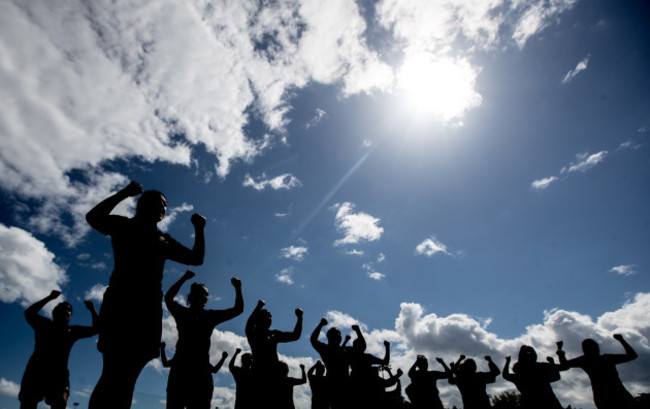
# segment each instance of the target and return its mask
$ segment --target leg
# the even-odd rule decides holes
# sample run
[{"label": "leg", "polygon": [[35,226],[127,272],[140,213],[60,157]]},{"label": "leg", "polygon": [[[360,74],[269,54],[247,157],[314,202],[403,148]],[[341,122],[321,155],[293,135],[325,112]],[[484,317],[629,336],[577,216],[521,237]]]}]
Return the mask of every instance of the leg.
[{"label": "leg", "polygon": [[103,353],[103,367],[101,376],[91,396],[89,403],[89,409],[129,409],[131,405],[132,401],[135,384],[140,373],[149,360],[138,357],[108,353]]}]

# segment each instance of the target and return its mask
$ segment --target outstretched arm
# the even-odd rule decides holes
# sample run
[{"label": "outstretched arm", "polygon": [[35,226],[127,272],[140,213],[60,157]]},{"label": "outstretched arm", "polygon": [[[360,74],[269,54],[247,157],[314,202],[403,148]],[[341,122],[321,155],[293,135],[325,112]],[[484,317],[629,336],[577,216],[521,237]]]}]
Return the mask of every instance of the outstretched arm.
[{"label": "outstretched arm", "polygon": [[61,295],[61,292],[57,290],[52,290],[50,294],[44,298],[36,302],[27,308],[24,313],[26,319],[29,324],[33,326],[33,325],[38,318],[38,312],[48,303],[53,300],[57,298]]},{"label": "outstretched arm", "polygon": [[212,373],[217,373],[223,365],[228,355],[229,354],[225,351],[224,351],[220,360],[216,365],[212,366]]},{"label": "outstretched arm", "polygon": [[164,299],[167,307],[171,311],[178,305],[174,299],[177,294],[184,283],[194,277],[195,273],[189,270],[187,270],[182,277],[173,284],[169,289],[165,295]]},{"label": "outstretched arm", "polygon": [[135,181],[131,181],[130,184],[114,194],[105,199],[90,210],[86,215],[87,222],[96,230],[104,234],[108,234],[110,227],[110,213],[119,203],[129,197],[135,196],[143,192],[142,185]]},{"label": "outstretched arm", "polygon": [[236,371],[236,367],[235,364],[237,357],[241,352],[242,351],[240,348],[236,348],[235,352],[230,361],[229,362],[229,369],[231,373],[234,371]]},{"label": "outstretched arm", "polygon": [[625,355],[620,355],[620,360],[618,360],[618,363],[627,362],[637,358],[637,354],[633,348],[627,343],[621,334],[613,334],[613,338],[620,342],[623,347],[625,351]]}]

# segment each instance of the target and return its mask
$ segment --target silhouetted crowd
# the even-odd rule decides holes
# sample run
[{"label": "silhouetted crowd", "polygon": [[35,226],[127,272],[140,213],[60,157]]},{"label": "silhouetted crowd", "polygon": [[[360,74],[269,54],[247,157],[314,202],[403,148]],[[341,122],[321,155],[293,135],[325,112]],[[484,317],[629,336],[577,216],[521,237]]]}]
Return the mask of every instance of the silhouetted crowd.
[{"label": "silhouetted crowd", "polygon": [[[85,217],[93,229],[111,237],[115,265],[98,314],[90,301],[84,302],[92,316],[92,326],[69,325],[73,307],[66,301],[56,305],[51,320],[38,314],[45,305],[62,295],[58,290],[25,309],[25,317],[35,333],[35,348],[23,375],[19,397],[22,409],[35,409],[42,399],[54,409],[65,409],[69,393],[68,357],[73,344],[80,339],[99,335],[97,346],[103,357],[102,373],[89,401],[89,409],[128,409],[131,405],[135,383],[146,363],[160,356],[164,367],[169,368],[166,409],[209,409],[214,388],[213,376],[225,363],[229,353],[224,352],[216,365],[211,364],[209,355],[211,334],[216,326],[243,314],[244,304],[240,279],[232,278],[231,283],[235,291],[235,302],[232,308],[221,310],[205,309],[210,291],[204,284],[191,283],[186,308],[174,299],[184,284],[196,275],[188,270],[164,295],[165,305],[175,320],[178,333],[174,356],[168,359],[162,342],[162,277],[166,259],[189,265],[202,265],[205,251],[204,233],[205,217],[195,214],[190,218],[195,230],[195,241],[191,250],[156,228],[166,214],[166,197],[158,191],[143,191],[140,183],[132,183],[96,205]],[[419,354],[408,372],[410,383],[404,390],[407,400],[403,397],[399,369],[393,373],[390,367],[390,343],[385,341],[383,358],[367,353],[365,337],[357,325],[351,326],[356,338],[343,337],[340,329],[332,326],[326,330],[326,343],[318,338],[329,322],[323,317],[311,334],[309,341],[321,358],[308,371],[300,364],[301,378],[289,377],[289,366],[278,358],[277,344],[297,341],[302,334],[303,311],[295,309],[296,323],[292,331],[271,330],[272,316],[260,299],[247,321],[245,332],[251,352],[235,351],[228,366],[236,384],[235,409],[267,408],[294,409],[293,387],[309,382],[313,409],[417,408],[443,409],[436,382],[444,379],[459,389],[464,409],[482,409],[492,407],[486,389],[502,373],[489,356],[485,356],[489,371],[479,372],[475,361],[462,355],[453,363],[436,357],[442,371],[429,370],[427,358]],[[617,374],[616,365],[636,359],[637,354],[620,334],[613,334],[624,350],[624,354],[601,354],[597,343],[590,338],[582,342],[583,356],[566,359],[562,342],[557,343],[557,364],[552,357],[540,363],[532,346],[522,345],[516,362],[510,370],[511,358],[506,356],[502,377],[515,385],[521,395],[521,407],[528,409],[563,409],[550,384],[560,380],[560,372],[579,367],[589,376],[597,409],[645,409],[626,389]],[[131,218],[110,214],[124,199],[140,194],[135,215]]]}]

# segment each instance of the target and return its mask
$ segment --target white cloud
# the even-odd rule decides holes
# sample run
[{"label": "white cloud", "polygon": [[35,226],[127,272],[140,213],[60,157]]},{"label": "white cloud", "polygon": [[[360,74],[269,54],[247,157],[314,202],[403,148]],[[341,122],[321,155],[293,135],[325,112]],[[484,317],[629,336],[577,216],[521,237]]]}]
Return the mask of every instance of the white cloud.
[{"label": "white cloud", "polygon": [[379,263],[384,262],[386,258],[385,254],[381,253],[380,253],[376,261]]},{"label": "white cloud", "polygon": [[560,0],[549,2],[536,2],[524,0],[518,0],[514,2],[513,9],[525,10],[516,23],[512,37],[521,49],[529,38],[540,32],[558,19],[559,15],[571,8],[578,0]]},{"label": "white cloud", "polygon": [[381,273],[377,272],[369,272],[368,275],[368,277],[374,280],[379,281],[380,281],[385,278],[385,275]]},{"label": "white cloud", "polygon": [[576,155],[578,162],[572,162],[568,168],[563,168],[561,172],[563,173],[568,172],[585,172],[598,164],[604,160],[608,153],[607,151],[602,151],[592,154],[583,153]]},{"label": "white cloud", "polygon": [[281,249],[281,257],[297,261],[301,261],[308,252],[308,248],[305,246],[295,246],[291,245],[291,246]]},{"label": "white cloud", "polygon": [[613,272],[620,275],[628,276],[632,275],[637,274],[637,265],[621,265],[613,267],[609,270],[609,272]]},{"label": "white cloud", "polygon": [[589,56],[583,58],[576,66],[575,68],[571,70],[566,73],[562,80],[562,83],[567,83],[577,76],[581,71],[586,70],[588,66]]},{"label": "white cloud", "polygon": [[184,202],[181,206],[170,208],[167,212],[165,216],[162,221],[158,223],[158,228],[162,231],[167,231],[169,227],[175,220],[178,215],[182,213],[188,212],[192,212],[194,209],[193,205]]},{"label": "white cloud", "polygon": [[20,390],[20,385],[12,381],[8,380],[4,378],[0,378],[0,394],[10,397],[17,398]]},{"label": "white cloud", "polygon": [[88,300],[92,300],[100,302],[102,302],[104,293],[107,288],[107,286],[99,283],[92,286],[90,290],[86,291],[84,295],[84,299]]},{"label": "white cloud", "polygon": [[448,255],[452,255],[445,244],[441,242],[432,236],[426,239],[422,242],[416,246],[415,252],[419,255],[424,255],[428,257],[431,257],[438,253],[440,253]]},{"label": "white cloud", "polygon": [[362,256],[364,253],[364,251],[356,249],[351,249],[353,250],[346,251],[345,254],[351,255]]},{"label": "white cloud", "polygon": [[[0,301],[7,303],[18,302],[25,307],[46,296],[53,290],[61,290],[61,286],[67,282],[68,278],[63,268],[56,263],[54,254],[47,249],[44,243],[34,237],[31,233],[16,227],[10,227],[0,224]],[[51,302],[45,310],[50,310],[53,306]]]},{"label": "white cloud", "polygon": [[293,267],[288,267],[283,269],[275,276],[277,281],[284,283],[288,285],[292,285],[294,282],[293,277],[294,271]]},{"label": "white cloud", "polygon": [[535,190],[543,190],[549,187],[551,183],[552,183],[558,180],[559,179],[555,176],[551,176],[533,181],[531,185],[531,188]]},{"label": "white cloud", "polygon": [[269,178],[264,174],[255,181],[250,175],[246,175],[242,186],[251,187],[259,191],[263,190],[268,187],[274,190],[282,189],[287,190],[297,187],[300,187],[302,184],[298,178],[290,174],[286,173],[273,178]]},{"label": "white cloud", "polygon": [[344,238],[336,240],[333,245],[337,246],[347,244],[356,244],[365,241],[375,241],[379,239],[383,233],[383,228],[379,226],[380,220],[366,213],[361,212],[353,213],[355,205],[349,202],[335,204],[334,207],[337,211],[335,218],[335,223],[338,230],[344,232]]},{"label": "white cloud", "polygon": [[311,120],[307,122],[306,127],[306,129],[309,129],[318,124],[326,115],[326,111],[322,110],[324,109],[317,108],[316,111],[315,115]]}]

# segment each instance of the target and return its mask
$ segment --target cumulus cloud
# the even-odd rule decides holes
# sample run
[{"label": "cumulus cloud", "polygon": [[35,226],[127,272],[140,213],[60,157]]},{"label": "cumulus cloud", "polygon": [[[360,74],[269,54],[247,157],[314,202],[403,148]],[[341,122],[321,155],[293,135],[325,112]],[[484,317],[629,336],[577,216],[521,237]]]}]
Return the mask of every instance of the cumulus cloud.
[{"label": "cumulus cloud", "polygon": [[574,78],[581,72],[587,69],[588,65],[589,57],[588,55],[587,57],[583,58],[576,66],[575,68],[567,72],[563,78],[562,81],[564,84],[569,82]]},{"label": "cumulus cloud", "polygon": [[162,221],[158,223],[158,228],[162,231],[166,231],[169,227],[175,220],[179,214],[193,211],[194,209],[193,205],[184,203],[180,206],[174,207],[168,210],[165,216]]},{"label": "cumulus cloud", "polygon": [[99,283],[92,286],[90,290],[86,291],[84,295],[84,299],[98,301],[98,302],[102,302],[104,293],[107,288],[107,286]]},{"label": "cumulus cloud", "polygon": [[552,183],[558,180],[559,179],[555,176],[551,176],[551,177],[544,178],[533,181],[531,185],[531,188],[535,190],[543,190],[549,187],[551,183]]},{"label": "cumulus cloud", "polygon": [[436,254],[440,253],[448,255],[452,255],[445,244],[441,242],[432,236],[426,239],[420,243],[416,246],[415,253],[419,255],[424,255],[428,257],[432,257]]},{"label": "cumulus cloud", "polygon": [[243,186],[252,188],[259,191],[266,189],[268,187],[274,190],[278,190],[282,189],[287,190],[297,187],[300,187],[302,184],[298,178],[290,174],[286,173],[269,179],[265,174],[255,180],[250,175],[246,175],[243,184]]},{"label": "cumulus cloud", "polygon": [[377,272],[368,272],[368,277],[372,279],[377,281],[381,281],[385,276],[384,274]]},{"label": "cumulus cloud", "polygon": [[609,270],[609,272],[613,272],[620,275],[628,276],[633,275],[637,273],[637,265],[621,265],[613,267]]},{"label": "cumulus cloud", "polygon": [[281,249],[281,257],[284,258],[293,260],[297,261],[301,261],[308,252],[308,248],[305,246],[295,246],[291,245],[291,246]]},{"label": "cumulus cloud", "polygon": [[8,380],[4,378],[0,378],[0,394],[10,397],[17,398],[20,390],[20,385],[12,381]]},{"label": "cumulus cloud", "polygon": [[0,224],[0,301],[7,303],[18,302],[25,307],[46,296],[53,290],[61,290],[61,286],[67,282],[68,278],[63,268],[56,263],[54,254],[47,249],[44,243],[34,237],[31,233],[16,227],[10,227]]},{"label": "cumulus cloud", "polygon": [[288,285],[292,285],[294,283],[293,276],[294,272],[294,268],[292,267],[288,267],[281,270],[280,273],[276,274],[276,280],[282,283],[284,283]]},{"label": "cumulus cloud", "polygon": [[357,244],[366,241],[375,241],[379,239],[383,233],[383,228],[379,226],[380,220],[366,213],[360,212],[354,213],[355,205],[349,202],[346,202],[333,205],[337,212],[335,216],[335,223],[338,230],[344,232],[344,237],[335,241],[333,245],[338,246],[348,244]]}]

